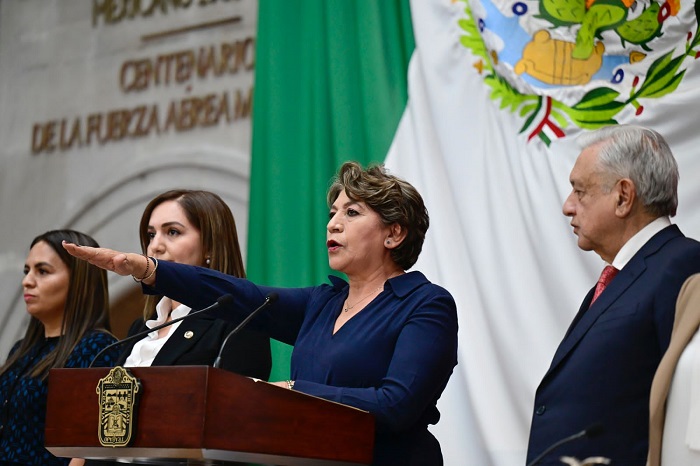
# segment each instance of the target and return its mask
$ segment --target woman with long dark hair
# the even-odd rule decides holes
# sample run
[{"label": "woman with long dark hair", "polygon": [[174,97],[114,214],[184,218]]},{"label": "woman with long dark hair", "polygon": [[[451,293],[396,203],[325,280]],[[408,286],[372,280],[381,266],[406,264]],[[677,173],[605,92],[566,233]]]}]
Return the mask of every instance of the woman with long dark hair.
[{"label": "woman with long dark hair", "polygon": [[[143,254],[161,260],[204,267],[232,276],[242,278],[246,276],[233,214],[225,202],[216,194],[208,191],[178,189],[161,193],[149,202],[142,215],[139,227],[139,235]],[[129,367],[179,365],[212,365],[227,335],[236,327],[235,323],[200,314],[164,328],[124,347],[117,364]],[[223,350],[219,367],[246,376],[268,380],[272,363],[269,336],[244,328],[235,338],[229,340]],[[147,297],[143,317],[136,320],[128,331],[130,336],[190,313],[191,308],[174,299],[160,295]]]},{"label": "woman with long dark hair", "polygon": [[0,465],[78,466],[84,463],[82,459],[57,458],[44,448],[44,432],[49,370],[55,368],[73,368],[93,366],[111,366],[117,355],[117,349],[103,353],[97,361],[92,360],[102,349],[116,341],[109,331],[108,292],[106,272],[68,254],[62,246],[63,241],[79,242],[98,247],[97,242],[88,235],[72,230],[53,230],[34,238],[24,266],[23,295],[30,321],[23,338],[13,346],[5,363],[0,369],[0,395],[4,403],[0,409]]}]

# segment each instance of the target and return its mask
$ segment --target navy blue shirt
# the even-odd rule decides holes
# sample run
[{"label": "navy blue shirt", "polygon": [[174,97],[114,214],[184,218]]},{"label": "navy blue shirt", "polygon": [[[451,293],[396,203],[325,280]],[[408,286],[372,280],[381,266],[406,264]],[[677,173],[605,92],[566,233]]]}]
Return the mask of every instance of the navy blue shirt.
[{"label": "navy blue shirt", "polygon": [[[41,341],[34,346],[28,354],[14,363],[0,378],[0,398],[3,404],[0,410],[0,465],[5,466],[23,465],[62,466],[69,464],[70,459],[54,457],[44,446],[44,436],[48,383],[48,379],[43,380],[28,376],[34,366],[56,347],[60,337],[52,337]],[[77,344],[66,363],[65,368],[88,367],[99,351],[117,340],[107,332],[93,331],[82,338]],[[102,355],[93,365],[97,366],[111,366],[118,355],[118,349],[114,348]],[[18,349],[20,342],[16,342],[11,351],[10,356]]]},{"label": "navy blue shirt", "polygon": [[291,363],[291,376],[295,381],[295,390],[369,411],[376,417],[377,429],[374,465],[393,464],[416,464],[437,465],[442,463],[439,444],[427,431],[427,425],[438,422],[439,414],[436,404],[457,362],[457,315],[455,301],[446,290],[429,282],[421,272],[411,272],[388,280],[380,294],[333,335],[333,327],[348,293],[348,283],[331,275],[331,284],[302,288],[278,288],[258,286],[247,280],[225,275],[208,269],[161,261],[155,286],[145,291],[167,295],[196,309],[204,308],[225,294],[231,294],[235,303],[229,308],[220,310],[217,315],[223,319],[240,320],[263,302],[264,298],[272,292],[279,294],[279,299],[250,322],[274,338],[294,346]]}]

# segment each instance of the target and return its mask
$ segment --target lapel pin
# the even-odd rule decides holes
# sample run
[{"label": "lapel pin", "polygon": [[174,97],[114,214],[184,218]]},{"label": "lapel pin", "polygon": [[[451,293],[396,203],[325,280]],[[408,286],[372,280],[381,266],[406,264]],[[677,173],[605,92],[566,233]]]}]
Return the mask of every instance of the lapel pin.
[{"label": "lapel pin", "polygon": [[188,330],[184,333],[184,337],[187,339],[191,339],[194,335],[194,332]]}]

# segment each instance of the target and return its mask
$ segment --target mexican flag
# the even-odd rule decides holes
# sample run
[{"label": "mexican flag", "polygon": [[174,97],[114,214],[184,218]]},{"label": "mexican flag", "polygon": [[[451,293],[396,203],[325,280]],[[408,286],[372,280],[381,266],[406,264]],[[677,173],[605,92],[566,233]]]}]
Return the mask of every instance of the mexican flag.
[{"label": "mexican flag", "polygon": [[[561,206],[570,189],[568,176],[577,154],[576,135],[607,124],[629,123],[652,127],[666,136],[678,160],[681,173],[679,214],[673,219],[687,236],[700,238],[700,166],[696,103],[700,103],[699,35],[695,3],[684,0],[629,7],[624,2],[593,2],[576,17],[559,18],[555,3],[444,0],[312,0],[293,2],[260,1],[257,53],[249,231],[248,272],[252,281],[279,286],[304,286],[324,282],[329,272],[325,247],[326,192],[331,177],[343,161],[380,162],[418,188],[427,204],[432,222],[416,269],[451,292],[457,301],[460,321],[459,363],[439,403],[442,419],[432,430],[441,443],[446,466],[523,465],[535,390],[579,305],[604,265],[597,255],[580,251]],[[287,378],[289,348],[277,344],[273,380]],[[600,17],[616,17],[616,23],[605,23]]]}]

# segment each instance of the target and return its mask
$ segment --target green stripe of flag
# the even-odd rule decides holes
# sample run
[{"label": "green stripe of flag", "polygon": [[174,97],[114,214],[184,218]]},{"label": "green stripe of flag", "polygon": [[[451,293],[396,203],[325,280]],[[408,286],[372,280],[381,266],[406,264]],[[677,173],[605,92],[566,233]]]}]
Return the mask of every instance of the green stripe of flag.
[{"label": "green stripe of flag", "polygon": [[[260,0],[256,58],[248,247],[248,277],[259,284],[291,287],[315,285],[326,281],[329,273],[325,243],[325,228],[328,210],[324,200],[330,180],[342,161],[355,160],[363,164],[383,161],[407,101],[407,70],[414,43],[408,0],[316,0],[282,1]],[[288,379],[291,347],[273,341],[273,380]]]}]

